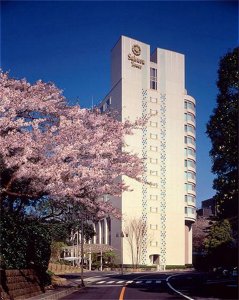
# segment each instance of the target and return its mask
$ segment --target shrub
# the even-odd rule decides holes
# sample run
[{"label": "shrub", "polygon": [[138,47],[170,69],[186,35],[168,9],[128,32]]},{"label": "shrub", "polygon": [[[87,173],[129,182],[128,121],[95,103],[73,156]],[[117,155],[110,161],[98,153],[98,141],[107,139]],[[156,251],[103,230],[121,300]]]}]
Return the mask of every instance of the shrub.
[{"label": "shrub", "polygon": [[50,280],[46,276],[46,270],[47,270],[51,252],[50,247],[51,238],[49,232],[44,224],[39,223],[37,220],[27,218],[23,215],[11,213],[1,210],[0,233],[1,247],[0,251],[1,261],[1,267],[7,269],[22,269],[31,268],[35,269],[42,283],[46,283]]},{"label": "shrub", "polygon": [[186,266],[184,265],[166,265],[166,270],[179,269],[186,269]]}]

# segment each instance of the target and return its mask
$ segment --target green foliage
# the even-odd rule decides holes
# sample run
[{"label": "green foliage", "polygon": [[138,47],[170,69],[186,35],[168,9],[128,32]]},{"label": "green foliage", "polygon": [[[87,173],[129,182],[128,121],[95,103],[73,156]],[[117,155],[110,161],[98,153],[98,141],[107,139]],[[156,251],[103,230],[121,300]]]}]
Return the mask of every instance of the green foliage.
[{"label": "green foliage", "polygon": [[55,273],[48,269],[46,272],[51,278],[53,275],[54,277]]},{"label": "green foliage", "polygon": [[50,256],[50,244],[51,240],[49,232],[46,227],[34,219],[30,219],[21,214],[11,213],[1,210],[0,230],[1,250],[1,261],[2,267],[9,269],[17,269],[32,268],[36,269],[39,274],[43,276],[44,273],[47,269]]},{"label": "green foliage", "polygon": [[70,234],[71,224],[70,224],[66,222],[52,222],[50,223],[46,223],[46,225],[48,229],[51,236],[52,241],[65,243],[67,239],[68,239]]},{"label": "green foliage", "polygon": [[237,216],[238,208],[238,110],[239,88],[238,49],[236,48],[231,52],[227,53],[220,61],[218,73],[218,80],[217,84],[219,91],[217,98],[217,105],[213,112],[207,125],[207,134],[211,140],[212,146],[210,153],[213,163],[212,170],[217,176],[214,182],[214,188],[216,191],[215,199],[218,207],[218,211],[220,218],[232,218]]},{"label": "green foliage", "polygon": [[84,223],[83,226],[84,237],[87,243],[90,239],[92,239],[95,234],[96,234],[94,230],[93,225],[91,224]]},{"label": "green foliage", "polygon": [[63,242],[52,241],[51,246],[51,262],[54,262],[60,260],[61,250],[64,246],[65,246],[67,245]]},{"label": "green foliage", "polygon": [[208,266],[214,266],[212,267],[221,266],[229,267],[232,266],[237,265],[237,250],[236,243],[232,236],[232,232],[230,224],[228,220],[223,220],[214,223],[210,228],[208,236],[205,238],[204,243],[206,251],[206,259]]},{"label": "green foliage", "polygon": [[185,264],[185,268],[187,269],[188,268],[193,268],[193,264]]},{"label": "green foliage", "polygon": [[179,269],[186,269],[186,266],[184,265],[166,265],[166,270]]},{"label": "green foliage", "polygon": [[103,261],[108,262],[109,262],[113,263],[116,257],[116,253],[113,251],[106,251],[108,252],[104,252],[103,255]]},{"label": "green foliage", "polygon": [[147,271],[156,270],[157,266],[155,265],[148,266],[144,265],[140,267],[141,269],[142,270]]},{"label": "green foliage", "polygon": [[231,226],[228,220],[224,220],[222,221],[218,221],[211,225],[209,234],[208,235],[205,239],[204,242],[205,247],[209,252],[223,244],[230,244],[233,242]]}]

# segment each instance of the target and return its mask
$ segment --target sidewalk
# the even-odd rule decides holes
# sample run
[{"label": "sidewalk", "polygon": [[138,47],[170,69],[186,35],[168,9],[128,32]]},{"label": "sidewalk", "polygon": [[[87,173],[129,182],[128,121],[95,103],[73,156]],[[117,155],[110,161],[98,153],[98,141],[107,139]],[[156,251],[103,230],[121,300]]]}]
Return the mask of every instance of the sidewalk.
[{"label": "sidewalk", "polygon": [[80,283],[73,280],[70,280],[66,279],[64,285],[57,285],[53,287],[53,286],[46,289],[45,293],[29,298],[26,299],[28,300],[52,300],[56,300],[75,292],[81,288]]}]

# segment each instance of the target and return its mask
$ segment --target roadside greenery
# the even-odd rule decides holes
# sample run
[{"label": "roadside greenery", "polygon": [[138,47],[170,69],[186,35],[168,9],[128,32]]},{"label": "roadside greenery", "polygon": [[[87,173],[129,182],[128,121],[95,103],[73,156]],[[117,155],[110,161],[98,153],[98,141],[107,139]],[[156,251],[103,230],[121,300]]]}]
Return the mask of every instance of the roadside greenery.
[{"label": "roadside greenery", "polygon": [[51,242],[51,236],[46,226],[34,219],[27,218],[22,214],[10,213],[1,209],[0,228],[0,234],[1,246],[0,250],[1,262],[1,268],[8,269],[24,269],[31,268],[36,271],[42,284],[49,283],[49,279],[46,273],[51,252],[50,246]]},{"label": "roadside greenery", "polygon": [[207,258],[208,265],[211,267],[217,267],[221,266],[229,268],[227,267],[237,266],[237,251],[236,242],[232,236],[232,230],[229,221],[225,219],[226,220],[221,220],[216,222],[210,226],[208,234],[204,241],[205,251]]},{"label": "roadside greenery", "polygon": [[211,140],[212,146],[210,153],[212,160],[212,171],[216,176],[213,187],[216,191],[215,199],[217,204],[217,212],[220,219],[224,219],[228,218],[233,226],[233,230],[237,232],[238,208],[238,111],[239,89],[239,79],[238,56],[239,47],[234,49],[235,50],[229,52],[220,60],[218,72],[218,79],[217,84],[219,92],[217,98],[217,104],[213,112],[207,125],[207,134]]},{"label": "roadside greenery", "polygon": [[207,124],[207,134],[211,140],[212,146],[210,153],[212,161],[212,171],[216,176],[212,186],[216,192],[214,197],[216,204],[216,209],[217,215],[212,219],[207,220],[202,218],[197,220],[194,226],[193,238],[194,244],[194,263],[195,267],[206,269],[216,267],[232,267],[237,265],[237,252],[238,246],[237,242],[238,236],[238,111],[239,89],[238,47],[223,56],[219,62],[217,86],[218,90],[217,101],[216,106]]}]

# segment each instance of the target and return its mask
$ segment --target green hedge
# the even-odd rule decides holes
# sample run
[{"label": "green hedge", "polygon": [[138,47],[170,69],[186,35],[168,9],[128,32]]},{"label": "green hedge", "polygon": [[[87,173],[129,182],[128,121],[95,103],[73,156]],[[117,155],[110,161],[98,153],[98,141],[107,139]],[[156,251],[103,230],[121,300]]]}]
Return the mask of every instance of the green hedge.
[{"label": "green hedge", "polygon": [[36,220],[27,218],[23,215],[11,213],[1,210],[0,229],[0,236],[1,246],[0,250],[1,264],[1,268],[8,269],[27,269],[32,268],[36,270],[43,284],[49,280],[46,277],[46,271],[48,267],[51,251],[50,247],[51,239],[49,232],[45,225]]},{"label": "green hedge", "polygon": [[166,265],[166,270],[179,269],[186,269],[187,268],[186,265]]},{"label": "green hedge", "polygon": [[[156,269],[156,265],[139,265],[138,264],[137,269],[146,269],[144,270]],[[126,269],[134,269],[135,267],[135,265],[129,264],[123,264],[123,268]],[[118,265],[118,267],[121,267],[121,265]]]}]

